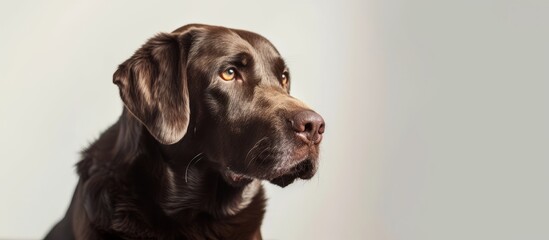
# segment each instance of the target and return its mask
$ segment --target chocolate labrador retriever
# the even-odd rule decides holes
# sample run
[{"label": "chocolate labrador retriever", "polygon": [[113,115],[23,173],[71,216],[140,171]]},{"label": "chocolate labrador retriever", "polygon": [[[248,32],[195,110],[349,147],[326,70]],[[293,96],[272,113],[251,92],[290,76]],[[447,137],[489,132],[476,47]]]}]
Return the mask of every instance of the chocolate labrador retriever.
[{"label": "chocolate labrador retriever", "polygon": [[291,79],[287,66],[274,46],[266,38],[251,32],[209,25],[191,24],[182,27],[171,33],[161,33],[147,41],[134,55],[119,66],[112,79],[118,87],[125,107],[119,120],[99,137],[90,147],[83,151],[83,158],[76,166],[80,177],[70,206],[64,218],[51,230],[45,239],[261,239],[260,227],[265,210],[265,196],[261,181],[265,180],[284,188],[298,178],[309,179],[315,174],[318,164],[319,146],[325,126],[323,118],[300,101],[289,95]]}]

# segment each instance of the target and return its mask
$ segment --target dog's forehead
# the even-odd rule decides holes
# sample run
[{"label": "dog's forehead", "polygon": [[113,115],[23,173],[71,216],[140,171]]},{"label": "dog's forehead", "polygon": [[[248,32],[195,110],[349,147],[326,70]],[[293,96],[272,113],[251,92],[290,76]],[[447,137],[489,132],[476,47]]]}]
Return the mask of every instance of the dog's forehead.
[{"label": "dog's forehead", "polygon": [[256,50],[263,55],[267,56],[278,57],[280,56],[279,52],[276,49],[272,43],[264,37],[256,33],[251,32],[243,30],[233,29],[231,29],[231,30],[248,43]]},{"label": "dog's forehead", "polygon": [[279,53],[271,42],[261,35],[249,31],[219,27],[213,27],[208,29],[205,34],[200,37],[200,41],[205,45],[202,46],[210,52],[215,52],[224,55],[228,55],[236,53],[246,52],[257,58],[268,62],[281,57]]}]

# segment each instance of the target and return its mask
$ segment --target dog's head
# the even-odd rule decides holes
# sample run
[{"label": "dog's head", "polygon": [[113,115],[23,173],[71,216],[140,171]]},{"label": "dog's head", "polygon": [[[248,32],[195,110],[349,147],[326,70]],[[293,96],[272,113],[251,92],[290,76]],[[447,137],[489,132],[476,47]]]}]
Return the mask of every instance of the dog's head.
[{"label": "dog's head", "polygon": [[170,33],[162,33],[149,40],[129,59],[120,65],[114,76],[114,83],[119,86],[121,96],[126,107],[148,130],[157,141],[163,144],[174,144],[187,135],[193,135],[195,141],[199,141],[204,154],[215,164],[217,169],[229,183],[236,185],[247,182],[254,178],[268,180],[280,186],[286,186],[297,178],[308,179],[315,174],[318,164],[319,145],[325,126],[323,119],[303,103],[289,95],[291,79],[287,66],[274,46],[264,37],[251,32],[212,26],[194,24],[185,26]]}]

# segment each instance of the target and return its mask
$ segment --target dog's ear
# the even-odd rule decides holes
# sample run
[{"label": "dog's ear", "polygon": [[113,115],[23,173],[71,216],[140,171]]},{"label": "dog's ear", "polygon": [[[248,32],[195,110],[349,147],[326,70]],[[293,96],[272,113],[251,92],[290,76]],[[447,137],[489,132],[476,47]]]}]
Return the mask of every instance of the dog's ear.
[{"label": "dog's ear", "polygon": [[190,28],[180,32],[168,33],[162,33],[148,40],[141,48],[136,51],[132,57],[121,64],[113,76],[113,81],[119,88],[120,94],[126,108],[146,127],[153,137],[163,144],[172,144],[177,142],[185,135],[189,122],[190,114],[187,69],[187,56],[192,44],[193,35],[198,29]]}]

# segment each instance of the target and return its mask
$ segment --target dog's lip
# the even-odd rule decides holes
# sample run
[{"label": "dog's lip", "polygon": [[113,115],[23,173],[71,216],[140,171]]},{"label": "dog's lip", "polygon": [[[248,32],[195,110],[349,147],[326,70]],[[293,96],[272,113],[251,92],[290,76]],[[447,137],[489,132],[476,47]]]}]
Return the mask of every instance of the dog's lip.
[{"label": "dog's lip", "polygon": [[235,171],[228,167],[226,168],[225,173],[225,177],[227,181],[230,184],[234,186],[243,186],[251,182],[255,179],[267,180],[272,183],[281,187],[285,187],[294,182],[297,178],[304,179],[309,179],[313,177],[316,171],[314,165],[314,159],[308,158],[295,165],[278,172],[270,176],[260,177],[256,177],[241,173]]},{"label": "dog's lip", "polygon": [[227,180],[231,185],[236,186],[242,186],[247,184],[254,180],[256,178],[243,174],[237,173],[229,168],[227,168],[225,172],[225,176]]}]

